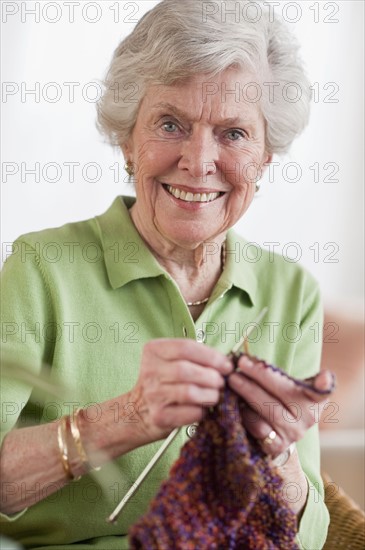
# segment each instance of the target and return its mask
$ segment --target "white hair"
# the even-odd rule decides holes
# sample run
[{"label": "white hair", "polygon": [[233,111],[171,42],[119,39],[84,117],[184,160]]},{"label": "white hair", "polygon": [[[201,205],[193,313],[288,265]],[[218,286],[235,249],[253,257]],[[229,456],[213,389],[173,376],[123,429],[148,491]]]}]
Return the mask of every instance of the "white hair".
[{"label": "white hair", "polygon": [[[154,84],[170,85],[199,73],[213,76],[230,67],[240,67],[255,74],[257,78],[251,87],[246,89],[246,100],[259,101],[266,124],[266,148],[268,153],[286,153],[297,135],[301,133],[308,121],[311,95],[309,84],[299,54],[299,45],[295,37],[277,14],[272,14],[263,4],[249,0],[234,0],[207,2],[200,0],[163,0],[143,16],[134,29],[117,47],[104,82],[104,92],[97,106],[99,130],[106,135],[112,145],[122,145],[128,138],[135,124],[140,103],[149,85]],[[256,99],[251,95],[256,83]]]}]

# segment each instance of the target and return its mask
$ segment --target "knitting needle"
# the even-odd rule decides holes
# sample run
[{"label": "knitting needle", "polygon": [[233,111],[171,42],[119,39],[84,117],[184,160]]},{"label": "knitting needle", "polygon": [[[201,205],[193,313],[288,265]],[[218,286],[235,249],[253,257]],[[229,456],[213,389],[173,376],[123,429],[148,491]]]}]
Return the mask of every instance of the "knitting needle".
[{"label": "knitting needle", "polygon": [[229,355],[229,357],[235,357],[237,358],[238,356],[247,343],[247,339],[250,334],[252,331],[260,322],[266,314],[268,310],[268,307],[264,307],[262,310],[253,322],[246,332],[239,341],[232,349],[232,350]]},{"label": "knitting needle", "polygon": [[173,430],[162,444],[159,449],[137,479],[136,481],[126,494],[118,505],[112,513],[107,519],[108,522],[113,523],[116,521],[122,510],[131,497],[135,492],[158,460],[168,447],[174,439],[180,430],[179,426]]}]

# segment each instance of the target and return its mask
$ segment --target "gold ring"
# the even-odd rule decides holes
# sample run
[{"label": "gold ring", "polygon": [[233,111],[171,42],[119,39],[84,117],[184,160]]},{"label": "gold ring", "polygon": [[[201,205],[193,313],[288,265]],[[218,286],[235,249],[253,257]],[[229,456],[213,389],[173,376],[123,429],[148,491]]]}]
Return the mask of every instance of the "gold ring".
[{"label": "gold ring", "polygon": [[262,445],[272,445],[277,435],[275,431],[273,430],[271,430],[269,434],[264,438],[261,441]]}]

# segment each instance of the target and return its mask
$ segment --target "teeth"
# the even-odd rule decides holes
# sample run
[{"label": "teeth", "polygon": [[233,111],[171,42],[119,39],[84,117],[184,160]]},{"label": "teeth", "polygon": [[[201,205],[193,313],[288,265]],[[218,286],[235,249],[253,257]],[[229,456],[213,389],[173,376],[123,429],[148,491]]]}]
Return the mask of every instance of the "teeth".
[{"label": "teeth", "polygon": [[215,200],[220,194],[219,192],[213,193],[198,193],[186,192],[172,186],[168,185],[167,188],[168,192],[178,199],[188,202],[209,202]]},{"label": "teeth", "polygon": [[179,189],[178,188],[174,188],[171,186],[167,186],[167,188],[170,194],[171,194],[177,198],[180,198],[180,194],[181,194]]}]

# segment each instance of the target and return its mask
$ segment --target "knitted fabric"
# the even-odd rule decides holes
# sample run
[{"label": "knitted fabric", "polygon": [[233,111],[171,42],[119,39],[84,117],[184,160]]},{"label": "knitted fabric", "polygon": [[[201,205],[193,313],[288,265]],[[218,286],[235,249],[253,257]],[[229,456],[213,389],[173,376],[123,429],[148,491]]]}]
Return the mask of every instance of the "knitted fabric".
[{"label": "knitted fabric", "polygon": [[267,458],[255,440],[243,428],[244,401],[226,385],[218,405],[208,412],[197,428],[194,437],[183,446],[180,456],[171,469],[169,478],[163,483],[149,510],[129,531],[130,550],[234,550],[293,550],[298,548],[295,542],[297,527],[296,517],[284,499],[283,481],[276,469],[270,466]]}]

